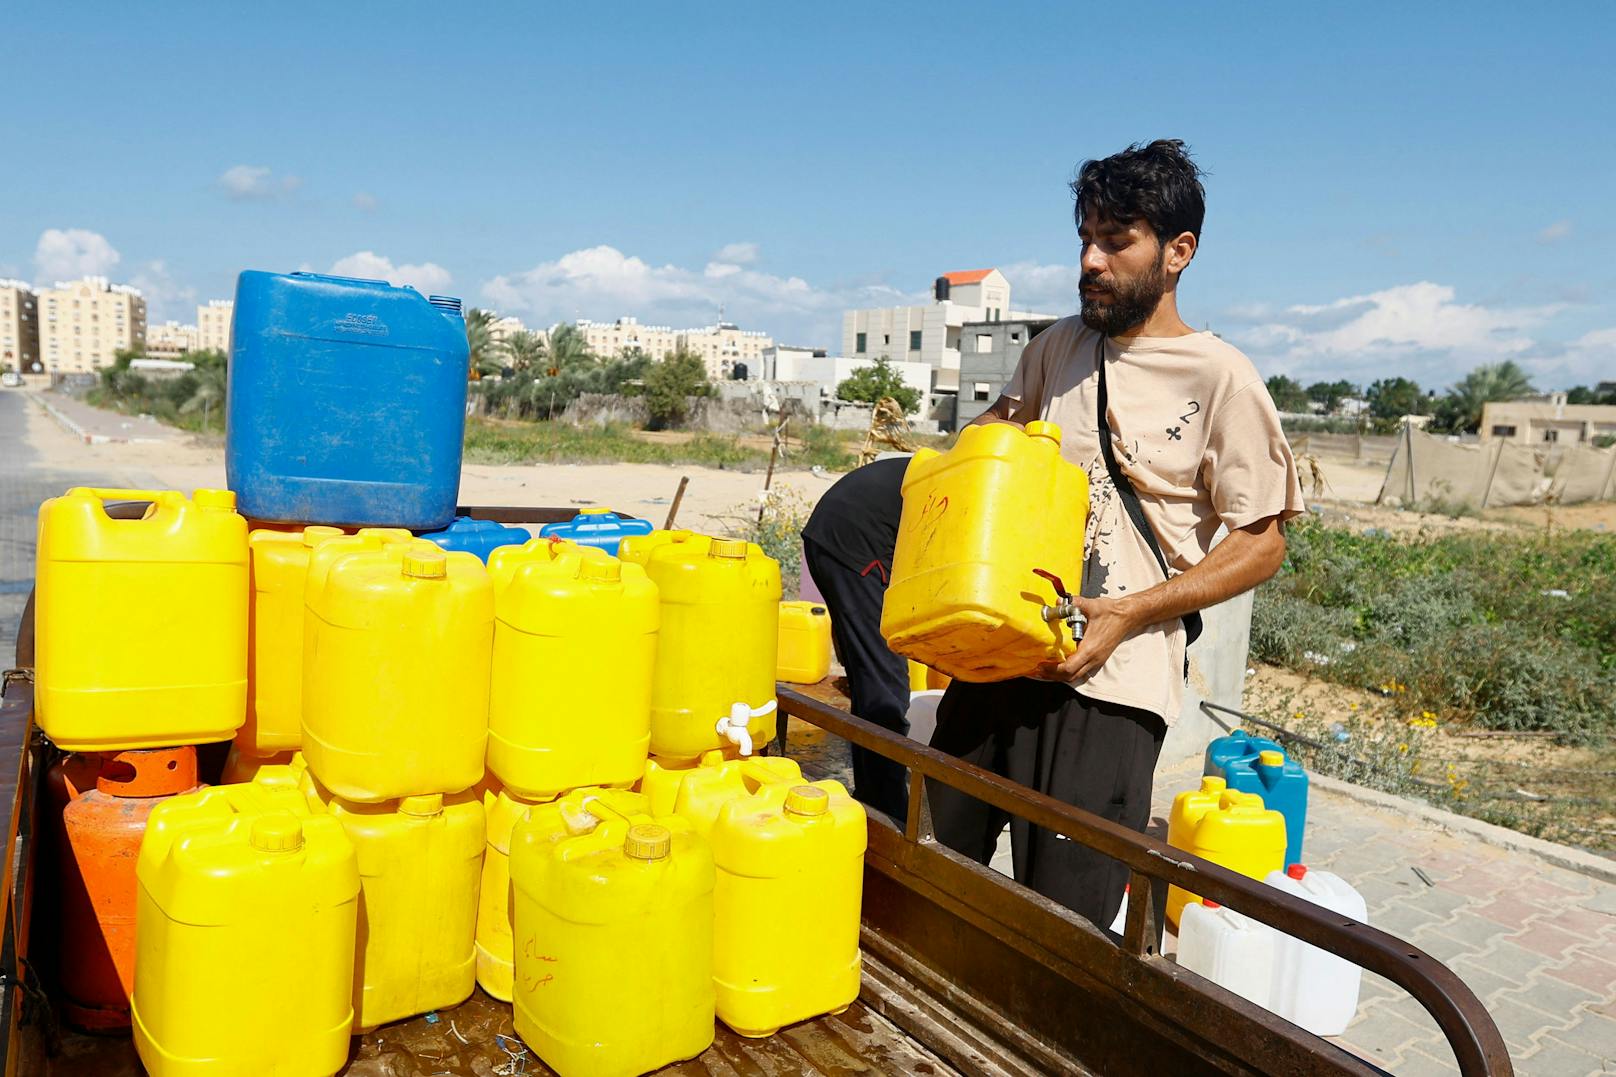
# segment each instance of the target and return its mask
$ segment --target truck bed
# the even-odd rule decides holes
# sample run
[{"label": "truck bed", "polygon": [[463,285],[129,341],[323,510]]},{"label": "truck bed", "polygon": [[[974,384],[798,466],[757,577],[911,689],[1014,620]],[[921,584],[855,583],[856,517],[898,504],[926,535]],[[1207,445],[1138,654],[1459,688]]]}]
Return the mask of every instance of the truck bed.
[{"label": "truck bed", "polygon": [[[953,1077],[958,1073],[861,1001],[847,1011],[790,1026],[767,1040],[748,1040],[719,1025],[715,1043],[698,1058],[656,1071],[668,1075],[780,1075],[920,1074]],[[463,1005],[437,1013],[435,1022],[423,1017],[383,1027],[355,1040],[352,1061],[340,1072],[343,1077],[486,1077],[491,1074],[549,1075],[554,1072],[530,1054],[517,1062],[495,1039],[500,1035],[516,1051],[510,1007],[478,991]],[[128,1037],[87,1036],[62,1028],[50,1044],[43,1035],[23,1056],[19,1077],[140,1077],[144,1072]]]}]

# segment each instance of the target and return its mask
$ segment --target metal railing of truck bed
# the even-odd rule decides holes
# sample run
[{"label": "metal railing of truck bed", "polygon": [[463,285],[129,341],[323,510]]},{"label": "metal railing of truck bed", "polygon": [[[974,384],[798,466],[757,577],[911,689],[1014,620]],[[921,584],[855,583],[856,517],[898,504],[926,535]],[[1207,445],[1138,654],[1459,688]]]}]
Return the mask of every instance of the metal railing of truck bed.
[{"label": "metal railing of truck bed", "polygon": [[[1182,886],[1385,977],[1417,999],[1435,1021],[1466,1077],[1514,1073],[1498,1029],[1474,994],[1447,966],[1390,933],[1328,911],[869,723],[796,691],[779,691],[780,711],[897,763],[927,780],[910,782],[907,822],[901,829],[879,812],[870,813],[862,934],[866,1001],[963,1073],[990,1077],[1069,1073],[1379,1074],[1382,1069],[1193,974],[1157,952],[1154,900],[1166,885]],[[1130,870],[1125,928],[1121,939],[936,841],[925,788],[929,781],[947,785],[1009,814],[1119,860]],[[0,708],[0,752],[15,751],[16,766],[0,765],[0,795],[13,805],[6,851],[4,943],[0,955],[8,1074],[15,1061],[21,995],[37,990],[26,978],[31,878],[27,869],[43,766],[51,750],[32,728],[32,671],[9,671]],[[458,513],[505,523],[544,523],[572,519],[574,508],[462,507]],[[32,595],[17,636],[18,666],[32,665]],[[138,515],[144,504],[108,506],[117,515]],[[782,930],[789,930],[790,910],[782,910]]]}]

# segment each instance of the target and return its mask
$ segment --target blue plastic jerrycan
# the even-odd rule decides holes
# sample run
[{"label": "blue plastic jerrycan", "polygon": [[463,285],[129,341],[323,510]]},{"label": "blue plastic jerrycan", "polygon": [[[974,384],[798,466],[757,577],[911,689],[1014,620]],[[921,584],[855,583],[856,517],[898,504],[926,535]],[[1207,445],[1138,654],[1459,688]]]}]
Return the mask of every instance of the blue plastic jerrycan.
[{"label": "blue plastic jerrycan", "polygon": [[498,547],[525,543],[533,537],[527,529],[464,516],[457,516],[447,529],[419,534],[420,538],[433,542],[445,550],[471,552],[486,563],[491,552]]},{"label": "blue plastic jerrycan", "polygon": [[627,536],[650,534],[655,528],[645,519],[619,517],[612,510],[601,508],[590,508],[583,510],[570,521],[543,525],[538,533],[541,538],[561,538],[579,545],[597,547],[616,557],[621,540]]},{"label": "blue plastic jerrycan", "polygon": [[244,272],[238,277],[228,371],[226,453],[227,478],[243,516],[264,521],[437,530],[451,524],[458,493],[467,399],[468,345],[460,301],[382,282],[304,273]]},{"label": "blue plastic jerrycan", "polygon": [[1302,848],[1308,801],[1308,776],[1301,764],[1290,758],[1276,741],[1237,730],[1230,735],[1213,740],[1206,750],[1203,774],[1225,778],[1228,789],[1260,795],[1266,808],[1278,811],[1285,817],[1287,838],[1286,865],[1302,863]]}]

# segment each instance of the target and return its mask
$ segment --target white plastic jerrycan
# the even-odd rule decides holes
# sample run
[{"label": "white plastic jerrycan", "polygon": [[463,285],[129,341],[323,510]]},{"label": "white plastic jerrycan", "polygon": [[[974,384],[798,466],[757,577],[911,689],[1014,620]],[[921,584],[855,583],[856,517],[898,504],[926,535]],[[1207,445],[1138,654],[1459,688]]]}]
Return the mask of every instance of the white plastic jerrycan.
[{"label": "white plastic jerrycan", "polygon": [[1269,926],[1209,900],[1184,906],[1178,933],[1178,961],[1181,966],[1264,1008],[1270,1008],[1276,960],[1276,949],[1283,938]]},{"label": "white plastic jerrycan", "polygon": [[[1357,1010],[1362,970],[1349,961],[1285,934],[1277,937],[1277,958],[1271,1009],[1280,1016],[1316,1035],[1327,1036],[1342,1034]],[[1368,923],[1365,899],[1349,884],[1334,873],[1310,870],[1296,863],[1282,872],[1272,871],[1264,880],[1270,885],[1341,915]]]}]

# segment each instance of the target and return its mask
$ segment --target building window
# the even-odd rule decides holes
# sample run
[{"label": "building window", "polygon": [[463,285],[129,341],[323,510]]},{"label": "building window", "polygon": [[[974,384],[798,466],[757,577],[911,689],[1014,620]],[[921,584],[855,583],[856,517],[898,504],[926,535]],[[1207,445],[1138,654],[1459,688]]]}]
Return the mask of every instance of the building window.
[{"label": "building window", "polygon": [[1517,432],[1517,428],[1513,425],[1494,425],[1491,430],[1491,436],[1495,437],[1510,438],[1515,436]]},{"label": "building window", "polygon": [[921,351],[922,332],[913,330],[909,333],[909,351]]},{"label": "building window", "polygon": [[1543,441],[1546,443],[1556,443],[1559,439],[1559,431],[1556,429],[1546,429],[1543,433]]},{"label": "building window", "polygon": [[1021,343],[1021,333],[1018,331],[1012,331],[1009,335],[1009,339],[1012,344]]},{"label": "building window", "polygon": [[978,401],[986,401],[989,399],[990,389],[989,383],[984,383],[978,382],[973,384],[973,400]]},{"label": "building window", "polygon": [[976,352],[979,354],[989,353],[993,351],[993,338],[992,334],[976,334]]},{"label": "building window", "polygon": [[891,339],[890,334],[883,334],[883,344],[890,346]]},{"label": "building window", "polygon": [[867,350],[867,333],[856,333],[856,342],[855,351],[859,354],[864,354]]}]

